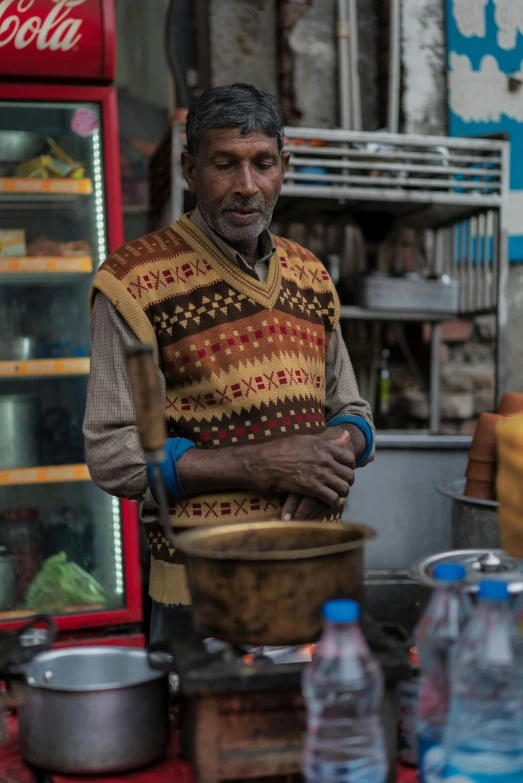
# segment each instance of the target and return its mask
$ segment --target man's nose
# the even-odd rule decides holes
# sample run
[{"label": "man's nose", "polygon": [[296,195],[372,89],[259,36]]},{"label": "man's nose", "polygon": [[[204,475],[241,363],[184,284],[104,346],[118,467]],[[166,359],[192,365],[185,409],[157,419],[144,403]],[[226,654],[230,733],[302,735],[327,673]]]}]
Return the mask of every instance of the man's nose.
[{"label": "man's nose", "polygon": [[237,195],[240,195],[244,198],[252,198],[259,192],[252,172],[249,166],[242,166],[238,172],[234,190]]}]

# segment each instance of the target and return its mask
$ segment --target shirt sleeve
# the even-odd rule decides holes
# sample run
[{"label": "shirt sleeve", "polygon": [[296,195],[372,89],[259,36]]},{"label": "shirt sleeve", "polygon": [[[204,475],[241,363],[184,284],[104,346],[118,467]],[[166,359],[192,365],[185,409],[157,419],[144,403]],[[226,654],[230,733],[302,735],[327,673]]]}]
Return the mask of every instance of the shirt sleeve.
[{"label": "shirt sleeve", "polygon": [[359,417],[365,420],[369,426],[372,434],[372,450],[365,460],[364,464],[372,460],[374,456],[374,446],[375,432],[370,404],[361,397],[351,361],[341,331],[339,323],[333,331],[326,359],[325,371],[326,375],[326,390],[325,417],[327,422],[339,416]]},{"label": "shirt sleeve", "polygon": [[[91,329],[92,351],[90,375],[88,385],[86,411],[83,425],[86,459],[92,480],[101,488],[112,495],[133,500],[142,500],[148,489],[148,481],[145,458],[135,423],[135,412],[127,369],[126,350],[138,341],[133,332],[105,295],[98,291],[94,301],[91,316]],[[158,375],[163,396],[166,388],[164,373],[158,367]]]}]

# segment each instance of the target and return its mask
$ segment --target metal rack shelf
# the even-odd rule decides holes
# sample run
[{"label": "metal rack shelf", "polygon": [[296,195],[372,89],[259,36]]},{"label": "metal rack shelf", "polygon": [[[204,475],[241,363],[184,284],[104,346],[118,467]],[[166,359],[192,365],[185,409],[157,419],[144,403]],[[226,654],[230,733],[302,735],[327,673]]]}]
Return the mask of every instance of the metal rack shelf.
[{"label": "metal rack shelf", "polygon": [[441,323],[454,317],[448,313],[428,312],[423,312],[391,309],[387,310],[369,309],[361,307],[342,305],[340,309],[340,320],[388,321],[392,322]]},{"label": "metal rack shelf", "polygon": [[[431,380],[431,432],[439,430],[439,367],[440,323],[453,318],[495,313],[497,322],[497,391],[504,388],[506,373],[505,305],[508,270],[508,226],[510,147],[508,141],[333,130],[293,127],[285,130],[285,149],[292,156],[275,213],[276,219],[298,219],[314,215],[326,222],[331,218],[338,223],[356,221],[371,234],[383,217],[389,230],[406,227],[422,232],[431,254],[427,264],[432,275],[448,275],[460,283],[460,307],[452,314],[342,307],[342,318],[369,321],[423,321],[433,322]],[[173,222],[183,215],[186,186],[179,163],[185,140],[184,124],[173,124],[171,144],[171,198],[169,216]],[[376,214],[375,227],[368,219]]]}]

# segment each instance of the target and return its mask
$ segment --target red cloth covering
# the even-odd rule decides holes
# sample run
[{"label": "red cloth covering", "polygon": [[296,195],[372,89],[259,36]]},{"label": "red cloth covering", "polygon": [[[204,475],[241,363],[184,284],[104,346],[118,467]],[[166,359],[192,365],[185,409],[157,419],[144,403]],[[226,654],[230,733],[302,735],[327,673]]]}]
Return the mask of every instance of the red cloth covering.
[{"label": "red cloth covering", "polygon": [[[190,764],[179,760],[178,753],[178,732],[173,729],[173,740],[165,758],[156,764],[145,769],[119,775],[89,778],[97,783],[153,783],[196,783]],[[9,781],[9,783],[34,783],[34,778],[30,769],[23,761],[20,755],[18,744],[18,721],[13,715],[6,715],[4,722],[4,740],[0,747],[0,781]],[[68,777],[52,775],[54,783],[86,783],[86,778]]]},{"label": "red cloth covering", "polygon": [[397,783],[419,783],[418,770],[416,769],[398,764],[397,769]]}]

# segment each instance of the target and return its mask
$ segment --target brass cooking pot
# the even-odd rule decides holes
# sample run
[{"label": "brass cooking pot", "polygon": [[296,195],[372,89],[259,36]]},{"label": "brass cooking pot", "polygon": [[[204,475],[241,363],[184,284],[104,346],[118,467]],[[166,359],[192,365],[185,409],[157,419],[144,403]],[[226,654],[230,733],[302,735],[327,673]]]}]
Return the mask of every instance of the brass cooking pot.
[{"label": "brass cooking pot", "polygon": [[376,535],[372,529],[362,524],[298,521],[240,523],[195,529],[181,533],[176,538],[177,549],[185,554],[195,624],[199,632],[240,645],[291,645],[312,642],[319,637],[322,625],[321,608],[325,601],[336,598],[363,599],[363,546]]}]

